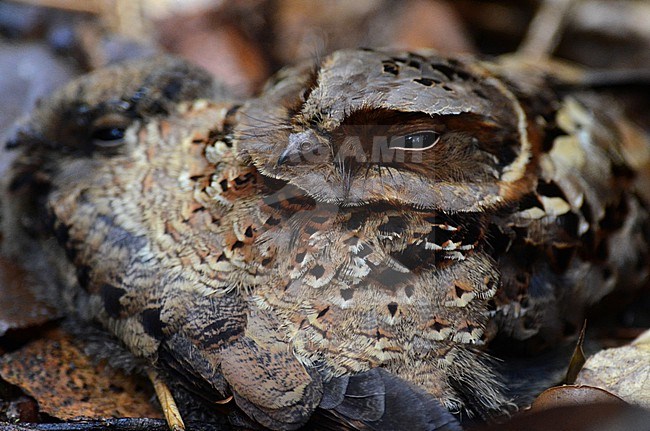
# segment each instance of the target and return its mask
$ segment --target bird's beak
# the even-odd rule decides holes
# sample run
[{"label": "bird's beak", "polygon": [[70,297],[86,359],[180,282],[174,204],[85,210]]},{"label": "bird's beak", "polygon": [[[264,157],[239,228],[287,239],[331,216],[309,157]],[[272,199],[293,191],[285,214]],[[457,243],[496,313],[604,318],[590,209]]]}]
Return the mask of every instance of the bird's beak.
[{"label": "bird's beak", "polygon": [[289,145],[281,154],[278,159],[276,164],[277,166],[294,164],[296,163],[288,163],[293,160],[300,161],[300,153],[293,148],[292,149]]},{"label": "bird's beak", "polygon": [[313,163],[322,160],[324,154],[327,149],[324,143],[323,144],[312,131],[304,131],[306,132],[294,133],[289,136],[289,143],[277,159],[276,166],[289,166],[301,163]]}]

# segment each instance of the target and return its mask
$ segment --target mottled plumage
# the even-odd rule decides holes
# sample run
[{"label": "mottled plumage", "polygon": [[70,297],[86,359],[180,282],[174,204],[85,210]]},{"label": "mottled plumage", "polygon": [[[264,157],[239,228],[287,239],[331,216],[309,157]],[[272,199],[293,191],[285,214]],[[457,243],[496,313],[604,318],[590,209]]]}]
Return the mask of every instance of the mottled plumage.
[{"label": "mottled plumage", "polygon": [[508,380],[499,373],[487,352],[495,338],[503,345],[540,349],[557,343],[580,326],[585,308],[618,287],[633,289],[646,281],[648,260],[647,211],[637,192],[638,170],[648,162],[648,142],[611,102],[577,86],[577,82],[522,63],[481,62],[470,58],[447,59],[434,54],[354,50],[334,52],[315,66],[308,64],[279,72],[257,99],[233,101],[201,71],[169,57],[103,70],[76,81],[37,108],[12,141],[21,151],[6,187],[5,232],[28,228],[39,242],[54,236],[64,251],[52,258],[63,284],[74,272],[80,288],[75,304],[102,324],[135,354],[212,402],[233,396],[232,409],[244,413],[238,418],[275,429],[297,429],[315,415],[321,423],[365,429],[459,429],[446,409],[484,415],[509,409]]}]

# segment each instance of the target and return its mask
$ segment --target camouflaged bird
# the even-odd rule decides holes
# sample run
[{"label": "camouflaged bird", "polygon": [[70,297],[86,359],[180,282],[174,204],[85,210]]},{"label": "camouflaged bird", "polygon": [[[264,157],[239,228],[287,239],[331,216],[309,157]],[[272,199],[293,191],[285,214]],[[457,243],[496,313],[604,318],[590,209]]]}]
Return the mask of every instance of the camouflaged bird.
[{"label": "camouflaged bird", "polygon": [[579,85],[580,75],[569,78],[517,61],[482,62],[471,58],[444,58],[435,54],[352,50],[335,52],[319,61],[279,72],[256,99],[233,101],[206,73],[179,60],[162,58],[102,70],[77,80],[38,107],[8,144],[21,150],[6,186],[5,232],[25,231],[45,245],[54,236],[64,251],[47,253],[72,301],[116,336],[132,353],[210,401],[233,398],[229,405],[247,425],[292,430],[309,423],[352,429],[460,429],[448,410],[483,415],[509,409],[508,381],[489,354],[493,343],[542,349],[575,332],[587,307],[616,288],[634,289],[646,279],[648,264],[648,213],[638,193],[645,178],[636,174],[650,161],[648,142],[612,102]]}]

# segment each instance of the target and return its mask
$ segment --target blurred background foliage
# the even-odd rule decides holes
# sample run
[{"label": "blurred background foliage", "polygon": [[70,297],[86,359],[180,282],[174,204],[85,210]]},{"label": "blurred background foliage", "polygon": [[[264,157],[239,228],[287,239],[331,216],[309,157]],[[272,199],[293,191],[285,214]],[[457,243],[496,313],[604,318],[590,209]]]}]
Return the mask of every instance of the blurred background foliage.
[{"label": "blurred background foliage", "polygon": [[[159,50],[175,53],[203,66],[244,94],[256,91],[270,73],[287,64],[323,55],[340,48],[388,46],[412,49],[423,47],[433,48],[445,53],[501,54],[515,51],[522,43],[536,13],[542,4],[560,16],[542,24],[541,34],[550,32],[555,19],[561,19],[564,29],[559,36],[553,54],[590,67],[607,68],[650,68],[650,2],[646,0],[510,0],[502,1],[468,0],[355,0],[230,0],[22,0],[18,1],[0,1],[0,32],[3,44],[28,43],[40,45],[70,62],[80,71],[87,71],[121,59],[141,56]],[[11,61],[4,57],[3,64]]]}]

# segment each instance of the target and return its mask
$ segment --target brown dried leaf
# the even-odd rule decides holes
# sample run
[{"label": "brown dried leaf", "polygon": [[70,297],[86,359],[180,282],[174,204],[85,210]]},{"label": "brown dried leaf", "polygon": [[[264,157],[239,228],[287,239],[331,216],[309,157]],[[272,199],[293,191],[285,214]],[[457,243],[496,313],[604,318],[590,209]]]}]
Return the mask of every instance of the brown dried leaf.
[{"label": "brown dried leaf", "polygon": [[40,339],[19,350],[0,357],[0,377],[10,383],[19,387],[26,393],[37,400],[42,411],[60,419],[127,417],[151,417],[160,418],[161,414],[149,401],[151,393],[142,389],[130,378],[105,365],[96,366],[70,341],[69,337],[60,331],[48,332],[48,339]]},{"label": "brown dried leaf", "polygon": [[514,416],[511,420],[505,423],[492,424],[491,426],[472,429],[472,431],[599,431],[648,431],[647,425],[650,421],[650,412],[622,403],[615,404],[611,403],[592,404],[561,406],[547,409],[528,412]]},{"label": "brown dried leaf", "polygon": [[35,282],[29,273],[20,266],[4,257],[0,257],[0,336],[4,335],[8,330],[29,328],[40,325],[58,317],[56,310],[36,298],[31,288]]},{"label": "brown dried leaf", "polygon": [[531,411],[537,411],[564,406],[569,406],[595,404],[602,403],[625,404],[625,402],[618,397],[598,387],[573,385],[566,385],[551,388],[546,390],[536,398],[531,407]]},{"label": "brown dried leaf", "polygon": [[585,355],[583,350],[583,346],[586,332],[586,321],[585,321],[579,335],[567,372],[564,383],[570,385],[575,383],[578,374],[584,365],[586,361]]},{"label": "brown dried leaf", "polygon": [[650,409],[650,330],[644,333],[630,345],[601,351],[588,359],[577,379],[577,383],[600,387],[608,390],[630,403]]},{"label": "brown dried leaf", "polygon": [[277,2],[269,19],[273,36],[272,51],[276,59],[282,64],[288,64],[326,54],[338,49],[355,48],[361,46],[378,47],[387,46],[404,49],[432,48],[445,53],[474,52],[473,44],[452,2],[439,0],[412,0],[397,2],[386,0],[358,0],[354,2],[341,0],[325,2],[314,0],[282,0]]},{"label": "brown dried leaf", "polygon": [[[392,14],[401,6],[396,3],[388,5],[382,0],[362,0],[353,2],[341,0],[325,2],[314,0],[279,0],[273,9],[269,21],[272,27],[273,43],[271,47],[276,58],[281,64],[289,64],[312,58],[317,55],[327,54],[337,49],[364,46],[386,45],[387,22],[382,22],[380,26],[378,20],[382,20],[381,15],[382,10]],[[374,31],[370,32],[370,27],[374,27]]]},{"label": "brown dried leaf", "polygon": [[160,22],[156,24],[161,30],[161,43],[168,51],[178,55],[208,70],[215,78],[224,83],[239,94],[245,95],[250,94],[260,86],[269,75],[269,68],[259,47],[234,25],[228,22],[215,22],[208,16],[198,16],[194,17],[180,16],[175,18]]},{"label": "brown dried leaf", "polygon": [[388,41],[388,45],[407,49],[432,48],[444,53],[456,53],[460,52],[471,53],[476,51],[460,17],[450,2],[438,0],[410,0],[395,18],[394,27],[391,40]]},{"label": "brown dried leaf", "polygon": [[18,422],[38,422],[39,416],[38,404],[31,398],[24,396],[22,396],[17,399],[9,401],[5,413],[8,420]]}]

